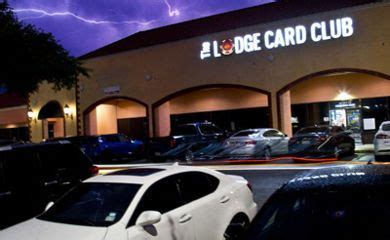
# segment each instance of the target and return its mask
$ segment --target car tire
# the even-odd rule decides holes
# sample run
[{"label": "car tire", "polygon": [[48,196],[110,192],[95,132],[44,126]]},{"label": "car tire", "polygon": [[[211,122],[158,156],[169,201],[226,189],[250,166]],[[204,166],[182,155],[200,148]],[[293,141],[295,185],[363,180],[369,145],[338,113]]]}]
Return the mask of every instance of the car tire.
[{"label": "car tire", "polygon": [[237,240],[242,239],[242,238],[245,234],[249,226],[250,220],[249,222],[249,218],[244,214],[242,213],[238,214],[232,219],[232,220],[228,226],[224,234],[224,238],[227,240]]},{"label": "car tire", "polygon": [[186,151],[184,160],[186,161],[184,162],[191,163],[193,161],[194,157],[193,151],[190,149]]}]

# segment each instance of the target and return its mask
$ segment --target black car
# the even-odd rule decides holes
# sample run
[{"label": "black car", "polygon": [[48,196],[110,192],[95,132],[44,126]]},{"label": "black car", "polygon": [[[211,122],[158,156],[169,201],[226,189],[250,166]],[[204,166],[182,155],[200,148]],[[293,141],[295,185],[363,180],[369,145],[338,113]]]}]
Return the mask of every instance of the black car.
[{"label": "black car", "polygon": [[49,201],[54,201],[81,181],[97,174],[98,170],[84,154],[76,147],[71,144],[51,143],[46,144],[32,144],[0,148],[0,229],[22,221],[32,217],[42,212]]},{"label": "black car", "polygon": [[380,165],[357,165],[321,169],[300,176],[292,180],[272,195],[255,218],[248,232],[247,240],[274,240],[297,239],[303,240],[308,239],[332,240],[363,239],[390,239],[390,229],[387,224],[390,217],[390,166]]},{"label": "black car", "polygon": [[354,155],[355,151],[355,140],[350,135],[350,131],[345,131],[342,127],[334,126],[313,126],[303,128],[296,133],[289,141],[288,146],[290,154],[298,155],[303,157],[308,156],[335,156],[339,158],[350,156]]},{"label": "black car", "polygon": [[150,158],[156,161],[175,160],[185,160],[192,159],[195,152],[210,144],[224,140],[226,137],[226,133],[220,129],[214,124],[210,122],[196,122],[181,125],[174,127],[171,132],[170,136],[151,139],[148,147]]}]

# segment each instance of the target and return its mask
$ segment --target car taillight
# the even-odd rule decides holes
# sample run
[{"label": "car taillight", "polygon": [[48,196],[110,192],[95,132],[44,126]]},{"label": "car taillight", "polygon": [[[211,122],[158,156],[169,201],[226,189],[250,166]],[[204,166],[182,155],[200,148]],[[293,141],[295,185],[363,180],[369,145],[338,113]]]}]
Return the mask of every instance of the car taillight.
[{"label": "car taillight", "polygon": [[320,142],[322,142],[326,141],[327,138],[325,137],[322,137],[318,138],[319,143]]},{"label": "car taillight", "polygon": [[251,141],[246,141],[245,144],[250,145],[254,145],[258,143],[254,140],[249,140]]},{"label": "car taillight", "polygon": [[170,142],[170,147],[173,148],[176,146],[176,140],[174,139],[173,138]]},{"label": "car taillight", "polygon": [[99,167],[98,167],[94,165],[95,166],[90,167],[89,169],[89,173],[94,176],[98,175],[99,173]]},{"label": "car taillight", "polygon": [[249,191],[253,192],[252,184],[248,182],[247,185],[247,187],[251,190]]},{"label": "car taillight", "polygon": [[390,136],[389,136],[385,134],[378,134],[376,137],[376,139],[390,139]]}]

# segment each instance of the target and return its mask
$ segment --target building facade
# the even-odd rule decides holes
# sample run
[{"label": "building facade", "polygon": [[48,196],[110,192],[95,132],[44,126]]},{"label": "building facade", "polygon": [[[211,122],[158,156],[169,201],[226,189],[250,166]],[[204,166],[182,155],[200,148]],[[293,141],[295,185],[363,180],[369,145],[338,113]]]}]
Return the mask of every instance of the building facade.
[{"label": "building facade", "polygon": [[276,127],[290,135],[301,127],[319,124],[339,125],[354,130],[366,142],[372,141],[372,135],[382,121],[389,119],[390,99],[390,24],[390,1],[359,1],[330,1],[326,6],[317,4],[303,7],[299,5],[279,2],[191,21],[139,33],[82,56],[86,67],[92,70],[90,78],[81,78],[76,89],[59,94],[44,86],[38,94],[31,97],[30,102],[37,117],[44,106],[52,101],[57,101],[57,109],[67,106],[72,115],[61,113],[43,116],[30,126],[34,142],[42,138],[64,135],[89,135],[122,132],[136,138],[168,135],[176,125],[196,121],[210,121],[229,131],[259,127]]}]

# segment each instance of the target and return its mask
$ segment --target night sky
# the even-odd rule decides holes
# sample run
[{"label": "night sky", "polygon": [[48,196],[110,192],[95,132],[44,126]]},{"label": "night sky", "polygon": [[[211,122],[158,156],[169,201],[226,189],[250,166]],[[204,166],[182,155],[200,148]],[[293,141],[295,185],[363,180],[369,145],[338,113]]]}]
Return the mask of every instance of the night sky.
[{"label": "night sky", "polygon": [[9,0],[9,4],[13,8],[20,20],[30,23],[45,31],[52,32],[64,47],[70,51],[72,55],[79,56],[90,51],[132,34],[135,32],[149,29],[184,21],[262,4],[273,0]]}]

